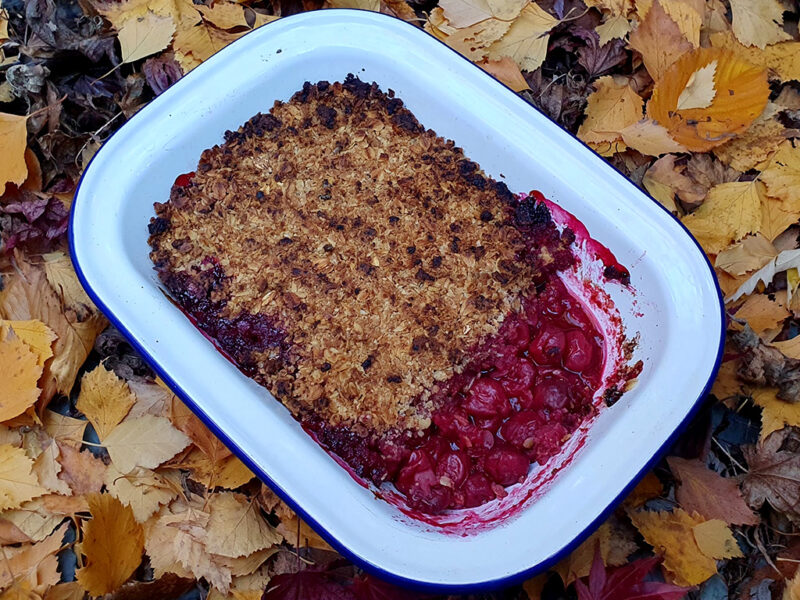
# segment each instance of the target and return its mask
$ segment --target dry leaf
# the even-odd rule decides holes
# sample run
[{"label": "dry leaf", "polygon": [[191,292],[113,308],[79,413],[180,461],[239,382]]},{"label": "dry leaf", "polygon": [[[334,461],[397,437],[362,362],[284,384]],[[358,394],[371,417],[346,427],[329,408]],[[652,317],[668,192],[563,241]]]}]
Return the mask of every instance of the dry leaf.
[{"label": "dry leaf", "polygon": [[735,540],[729,527],[723,520],[714,519],[703,522],[697,525],[693,528],[694,539],[698,547],[704,555],[719,560],[733,558],[739,558],[744,556]]},{"label": "dry leaf", "polygon": [[[653,189],[657,193],[664,194],[666,200],[673,201],[673,197],[677,194],[681,201],[691,206],[700,204],[706,196],[707,190],[691,178],[684,174],[685,166],[676,166],[675,162],[677,157],[673,155],[666,155],[655,161],[646,172],[643,178],[643,183],[649,193]],[[664,193],[661,186],[665,186],[669,193]]]},{"label": "dry leaf", "polygon": [[629,20],[625,16],[619,15],[607,18],[602,24],[598,25],[595,29],[599,37],[599,46],[601,47],[614,39],[623,38],[631,32],[631,25]]},{"label": "dry leaf", "polygon": [[672,574],[675,584],[687,586],[698,585],[716,574],[716,563],[714,559],[705,555],[698,546],[693,535],[694,527],[703,522],[701,518],[690,515],[682,509],[676,509],[671,512],[661,511],[629,511],[629,515],[633,523],[641,533],[647,543],[654,547],[655,551],[664,557],[664,567]]},{"label": "dry leaf", "polygon": [[122,473],[128,473],[136,467],[155,468],[189,445],[190,441],[183,433],[173,427],[167,418],[145,415],[139,418],[126,420],[117,426],[106,438],[103,443],[117,469]]},{"label": "dry leaf", "polygon": [[667,460],[674,475],[681,481],[676,493],[676,499],[683,509],[690,513],[697,513],[706,519],[720,519],[727,523],[736,524],[757,525],[760,521],[745,503],[735,479],[725,478],[708,468],[698,460],[690,460],[669,456]]},{"label": "dry leaf", "polygon": [[59,447],[55,441],[51,440],[49,444],[39,455],[35,460],[33,470],[37,477],[40,485],[51,492],[66,495],[71,495],[72,491],[64,480],[59,479],[58,475],[62,470],[62,466],[58,459],[60,455]]},{"label": "dry leaf", "polygon": [[698,210],[682,219],[684,223],[708,254],[716,254],[747,235],[759,231],[761,223],[761,205],[764,200],[763,184],[757,181],[750,182],[737,182],[720,184],[711,189],[706,200]]},{"label": "dry leaf", "polygon": [[659,81],[674,62],[692,49],[692,45],[683,34],[677,24],[665,11],[660,2],[656,0],[644,19],[630,35],[630,46],[641,54],[643,61],[648,72],[655,81]]},{"label": "dry leaf", "polygon": [[488,19],[467,28],[459,29],[452,27],[444,17],[444,13],[440,7],[435,7],[431,12],[424,27],[427,32],[433,35],[470,60],[476,61],[486,58],[490,47],[507,33],[511,26],[511,22],[494,19]]},{"label": "dry leaf", "polygon": [[[28,345],[38,358],[38,364],[41,368],[49,358],[53,356],[52,345],[57,337],[52,330],[39,320],[18,321],[0,320],[0,332],[5,328],[10,327],[16,336]],[[1,339],[4,335],[0,333]]]},{"label": "dry leaf", "polygon": [[63,515],[55,514],[51,513],[43,503],[42,498],[38,498],[26,503],[18,509],[3,512],[1,518],[12,524],[25,534],[30,540],[38,542],[50,535],[53,531],[64,519]]},{"label": "dry leaf", "polygon": [[782,430],[785,426],[793,426],[800,427],[800,403],[791,403],[777,398],[777,388],[759,388],[752,393],[753,401],[762,408],[760,438],[763,442],[771,433]]},{"label": "dry leaf", "polygon": [[795,575],[792,579],[788,581],[785,589],[783,595],[782,600],[800,600],[800,570],[797,570]]},{"label": "dry leaf", "polygon": [[652,472],[648,472],[624,500],[626,506],[634,507],[638,507],[644,504],[651,499],[660,497],[663,493],[663,487],[661,481]]},{"label": "dry leaf", "polygon": [[[127,382],[130,390],[134,393],[136,401],[127,416],[128,419],[137,418],[146,414],[150,414],[156,416],[168,416],[169,406],[174,396],[170,391],[156,384],[131,380]],[[173,424],[177,425],[173,419]]]},{"label": "dry leaf", "polygon": [[0,330],[0,369],[4,375],[0,379],[0,421],[7,421],[22,414],[35,403],[39,396],[41,391],[37,386],[42,371],[37,354],[11,330],[7,328],[5,334]]},{"label": "dry leaf", "polygon": [[[657,82],[647,106],[647,116],[667,128],[673,138],[691,150],[706,151],[721,144],[747,129],[750,125],[763,111],[769,95],[766,72],[739,59],[731,52],[715,49],[699,48],[682,56],[671,65]],[[726,91],[716,95],[708,107],[679,110],[677,101],[695,72],[715,62],[717,63],[715,79],[717,89]]]},{"label": "dry leaf", "polygon": [[770,345],[781,351],[781,353],[790,358],[800,360],[800,335],[785,341],[775,342],[771,342]]},{"label": "dry leaf", "polygon": [[759,284],[768,285],[772,280],[776,274],[790,269],[800,267],[800,249],[784,250],[776,257],[742,283],[737,290],[726,298],[726,302],[732,302],[743,296],[751,294],[754,292]]},{"label": "dry leaf", "polygon": [[789,41],[769,46],[763,49],[747,47],[739,43],[730,31],[716,32],[710,36],[712,47],[727,49],[734,52],[739,58],[762,68],[768,68],[783,80],[800,80],[800,42]]},{"label": "dry leaf", "polygon": [[0,546],[10,545],[24,543],[30,543],[32,540],[15,526],[14,524],[3,520],[0,515]]},{"label": "dry leaf", "polygon": [[768,45],[784,41],[791,40],[791,36],[782,29],[784,9],[778,0],[730,0],[733,17],[733,32],[741,43],[748,46],[756,46],[762,50]]},{"label": "dry leaf", "polygon": [[2,551],[5,556],[5,560],[0,560],[0,589],[7,587],[14,582],[21,584],[26,583],[34,592],[43,593],[48,588],[58,582],[61,574],[57,571],[58,561],[55,554],[61,550],[63,537],[68,525],[64,524],[43,541],[32,545],[24,545],[17,548],[4,548]]},{"label": "dry leaf", "polygon": [[761,234],[747,237],[740,243],[718,254],[715,261],[715,267],[722,269],[733,275],[742,275],[761,268],[776,257],[778,253],[773,244]]},{"label": "dry leaf", "polygon": [[589,575],[598,545],[603,563],[607,566],[620,566],[626,563],[629,556],[638,549],[637,544],[631,539],[621,536],[618,531],[613,528],[610,521],[605,521],[596,532],[588,538],[566,558],[561,561],[552,569],[560,575],[565,586],[569,586],[575,580]]},{"label": "dry leaf", "polygon": [[44,600],[83,600],[85,596],[85,592],[78,582],[72,582],[60,583],[50,588],[44,596]]},{"label": "dry leaf", "polygon": [[684,37],[695,47],[699,47],[702,22],[706,9],[705,0],[660,0],[662,7],[667,14],[678,26]]},{"label": "dry leaf", "polygon": [[191,478],[196,481],[211,489],[218,487],[229,489],[235,489],[252,480],[255,476],[237,457],[229,455],[215,460],[199,450],[194,450],[181,464],[181,468],[188,468],[192,470]]},{"label": "dry leaf", "polygon": [[627,127],[638,122],[642,116],[643,99],[633,90],[628,79],[604,76],[594,82],[596,91],[590,94],[587,100],[586,117],[577,134],[579,138],[603,156],[610,156],[625,149],[620,132]]},{"label": "dry leaf", "polygon": [[716,60],[712,62],[692,73],[677,101],[677,110],[683,110],[707,108],[711,105],[717,93],[714,81],[717,65]]},{"label": "dry leaf", "polygon": [[795,147],[791,140],[785,140],[778,149],[762,172],[760,178],[766,185],[768,195],[779,198],[800,208],[800,148]]},{"label": "dry leaf", "polygon": [[88,501],[92,519],[83,526],[83,541],[79,550],[85,557],[84,566],[76,572],[77,581],[91,594],[97,596],[115,591],[131,576],[140,563],[144,547],[142,527],[136,521],[130,508],[121,504],[117,499],[108,494],[95,494],[88,497]]},{"label": "dry leaf", "polygon": [[769,434],[762,443],[755,447],[751,446],[744,447],[743,452],[750,470],[743,476],[742,491],[750,506],[757,509],[767,502],[776,510],[784,514],[796,523],[800,522],[800,454],[780,450],[784,440],[792,432],[789,428]]},{"label": "dry leaf", "polygon": [[[297,548],[303,548],[308,547],[332,551],[334,549],[306,523],[292,512],[291,516],[283,515],[280,516],[280,522],[276,529],[281,534],[288,544]],[[232,560],[242,560],[240,559],[229,559]]]},{"label": "dry leaf", "polygon": [[561,22],[542,9],[537,4],[530,2],[524,8],[503,37],[493,44],[489,49],[488,56],[492,59],[500,59],[507,56],[515,60],[522,70],[533,71],[543,64],[546,55],[549,38],[549,31]]},{"label": "dry leaf", "polygon": [[233,33],[211,27],[205,24],[201,24],[187,29],[180,29],[176,32],[173,43],[176,58],[185,73],[187,73],[217,52],[246,33],[246,31]]},{"label": "dry leaf", "polygon": [[81,390],[75,406],[83,413],[92,424],[101,442],[109,435],[128,413],[135,403],[135,399],[126,382],[100,364],[93,370],[83,375],[81,382]]},{"label": "dry leaf", "polygon": [[283,538],[262,517],[256,504],[243,495],[227,492],[210,494],[208,501],[211,515],[209,519],[207,549],[212,553],[233,558],[248,555],[254,552],[281,542]]},{"label": "dry leaf", "polygon": [[713,149],[714,154],[724,163],[729,165],[740,171],[746,171],[752,169],[769,158],[776,150],[781,142],[785,139],[785,127],[775,118],[779,110],[776,104],[768,103],[762,113],[743,134],[724,144]]},{"label": "dry leaf", "polygon": [[131,63],[142,59],[153,54],[160,52],[169,46],[176,29],[174,21],[168,17],[162,17],[148,11],[145,15],[128,20],[117,33],[121,48],[121,57],[122,63]]},{"label": "dry leaf", "polygon": [[672,138],[666,128],[649,119],[644,119],[621,130],[620,135],[627,146],[649,156],[659,156],[663,154],[686,152],[686,148]]},{"label": "dry leaf", "polygon": [[177,396],[169,393],[169,418],[173,425],[189,437],[194,444],[213,462],[217,463],[230,456],[231,452]]},{"label": "dry leaf", "polygon": [[245,17],[244,8],[242,5],[218,1],[211,7],[200,4],[194,6],[202,15],[205,20],[222,29],[231,29],[239,27],[248,27]]},{"label": "dry leaf", "polygon": [[747,321],[750,326],[756,333],[760,334],[767,330],[775,328],[785,319],[790,316],[790,312],[783,306],[772,300],[767,295],[761,294],[756,294],[749,297],[741,308],[735,312],[736,317]]},{"label": "dry leaf", "polygon": [[528,2],[527,0],[441,0],[438,5],[444,12],[444,16],[452,27],[462,29],[491,18],[506,21],[512,21],[517,18]]},{"label": "dry leaf", "polygon": [[477,64],[485,71],[516,92],[519,92],[523,90],[530,89],[520,70],[519,66],[509,57],[504,57],[499,60],[484,60]]},{"label": "dry leaf", "polygon": [[46,490],[39,485],[36,476],[32,471],[34,462],[26,455],[25,450],[5,444],[0,446],[0,511],[17,508],[27,501],[44,494]]},{"label": "dry leaf", "polygon": [[120,473],[112,463],[107,469],[104,480],[109,493],[123,503],[131,508],[137,521],[143,523],[163,505],[175,498],[181,491],[180,485],[151,470],[138,467],[126,474]]},{"label": "dry leaf", "polygon": [[88,421],[81,419],[77,419],[63,415],[50,410],[45,410],[42,419],[43,425],[47,434],[56,440],[80,445],[82,441]]},{"label": "dry leaf", "polygon": [[27,143],[27,117],[3,113],[0,113],[0,145],[3,149],[3,154],[0,160],[0,196],[4,193],[7,183],[21,184],[25,181],[28,172],[24,156]]},{"label": "dry leaf", "polygon": [[100,492],[103,484],[107,467],[103,461],[87,450],[79,451],[79,449],[67,443],[59,443],[61,454],[59,460],[63,469],[59,476],[70,488],[74,494],[83,495]]}]

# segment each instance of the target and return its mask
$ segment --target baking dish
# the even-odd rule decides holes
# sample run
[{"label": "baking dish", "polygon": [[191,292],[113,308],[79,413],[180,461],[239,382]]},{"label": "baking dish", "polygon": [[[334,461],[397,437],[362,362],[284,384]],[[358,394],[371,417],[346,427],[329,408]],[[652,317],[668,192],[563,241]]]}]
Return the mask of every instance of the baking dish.
[{"label": "baking dish", "polygon": [[[682,226],[668,213],[587,148],[503,86],[431,36],[393,17],[355,10],[327,10],[284,18],[254,31],[215,55],[145,107],[105,143],[85,172],[72,208],[70,242],[75,269],[91,297],[153,366],[162,378],[232,450],[335,547],[365,568],[398,583],[442,592],[509,585],[553,564],[587,536],[674,439],[708,389],[720,360],[724,318],[720,293],[706,256]],[[286,100],[307,81],[342,80],[349,72],[394,91],[425,126],[454,141],[490,175],[507,183],[512,191],[539,190],[577,218],[632,271],[632,292],[620,286],[607,286],[629,334],[638,333],[637,358],[645,363],[637,386],[612,407],[604,410],[564,453],[563,468],[506,519],[494,514],[487,526],[450,529],[411,519],[357,482],[315,443],[269,393],[238,372],[163,294],[148,256],[147,227],[154,201],[165,201],[175,176],[194,169],[201,151],[221,141],[225,130],[236,128],[258,111],[267,112],[276,99]],[[579,276],[571,287],[580,294]]]}]

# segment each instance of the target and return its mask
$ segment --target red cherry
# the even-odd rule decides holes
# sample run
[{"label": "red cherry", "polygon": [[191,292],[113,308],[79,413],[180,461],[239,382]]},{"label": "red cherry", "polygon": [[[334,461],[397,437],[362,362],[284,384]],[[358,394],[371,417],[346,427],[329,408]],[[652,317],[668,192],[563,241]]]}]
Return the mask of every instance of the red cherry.
[{"label": "red cherry", "polygon": [[511,347],[521,351],[529,345],[531,337],[530,328],[526,322],[518,319],[516,319],[508,323],[506,332],[501,330],[500,335],[503,335],[507,344]]},{"label": "red cherry", "polygon": [[429,486],[437,483],[438,479],[434,472],[434,464],[429,454],[425,450],[417,449],[411,453],[406,464],[400,470],[394,483],[396,488],[402,493],[407,495],[413,486],[425,485]]},{"label": "red cherry", "polygon": [[469,390],[466,400],[463,405],[467,412],[476,417],[493,417],[497,415],[505,416],[511,413],[512,408],[505,393],[501,384],[487,377],[481,377],[474,382]]},{"label": "red cherry", "polygon": [[562,357],[566,344],[566,339],[564,331],[551,324],[546,324],[535,337],[532,341],[529,347],[530,356],[540,365],[559,366],[561,363]]},{"label": "red cherry", "polygon": [[586,369],[592,363],[593,355],[593,348],[592,344],[583,332],[579,330],[572,330],[566,333],[566,358],[564,362],[566,368],[576,372],[580,372]]},{"label": "red cherry", "polygon": [[506,486],[520,482],[527,474],[530,462],[527,456],[518,450],[506,444],[497,444],[487,455],[483,462],[484,469],[489,477],[493,479],[496,483]]},{"label": "red cherry", "polygon": [[462,488],[464,496],[464,507],[469,508],[481,505],[495,498],[495,494],[492,488],[492,483],[485,475],[478,473],[473,473],[465,482]]},{"label": "red cherry", "polygon": [[534,444],[536,432],[540,425],[539,417],[536,412],[524,410],[512,416],[500,427],[500,432],[504,440],[513,446],[522,449],[530,449]]},{"label": "red cherry", "polygon": [[543,465],[553,456],[559,453],[563,443],[562,441],[568,433],[567,429],[559,422],[551,422],[541,426],[537,431],[535,450],[534,454],[536,462]]},{"label": "red cherry", "polygon": [[539,379],[534,387],[533,396],[533,405],[540,408],[561,409],[570,404],[569,387],[567,381],[563,375],[556,371],[546,374]]},{"label": "red cherry", "polygon": [[511,397],[518,397],[531,389],[536,375],[536,371],[533,365],[527,360],[523,358],[517,358],[511,367],[501,379],[501,383],[506,393]]},{"label": "red cherry", "polygon": [[433,423],[440,429],[443,436],[453,441],[457,441],[460,437],[474,428],[467,414],[462,408],[451,407],[440,410],[432,416]]},{"label": "red cherry", "polygon": [[475,424],[478,428],[486,430],[492,432],[496,432],[502,423],[503,421],[503,417],[499,415],[491,417],[474,417]]},{"label": "red cherry", "polygon": [[436,467],[436,474],[440,477],[446,477],[450,480],[452,488],[459,488],[465,481],[469,472],[470,464],[469,458],[464,451],[451,451],[442,455],[438,461]]}]

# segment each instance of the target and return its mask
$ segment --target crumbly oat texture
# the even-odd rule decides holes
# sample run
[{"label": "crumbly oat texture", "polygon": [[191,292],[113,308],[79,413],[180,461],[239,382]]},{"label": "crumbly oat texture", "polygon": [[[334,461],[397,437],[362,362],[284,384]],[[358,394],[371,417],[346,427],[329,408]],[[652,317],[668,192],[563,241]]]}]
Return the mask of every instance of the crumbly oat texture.
[{"label": "crumbly oat texture", "polygon": [[157,217],[150,222],[151,256],[162,280],[183,307],[249,375],[272,391],[299,419],[312,415],[333,424],[378,431],[427,427],[441,384],[460,372],[484,339],[497,333],[505,317],[519,308],[521,296],[534,293],[534,285],[568,255],[570,239],[555,230],[543,205],[518,201],[504,185],[484,176],[456,145],[425,129],[394,95],[349,76],[345,82],[308,84],[288,102],[277,102],[267,115],[258,114],[236,132],[227,132],[224,143],[204,152],[192,180],[174,186],[169,202],[156,205]]}]

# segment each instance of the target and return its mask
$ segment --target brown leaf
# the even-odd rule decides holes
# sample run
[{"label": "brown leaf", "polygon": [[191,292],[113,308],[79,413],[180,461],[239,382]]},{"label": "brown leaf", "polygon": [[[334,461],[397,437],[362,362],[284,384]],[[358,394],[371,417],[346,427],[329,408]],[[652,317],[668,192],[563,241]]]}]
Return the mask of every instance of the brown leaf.
[{"label": "brown leaf", "polygon": [[754,294],[748,298],[744,304],[737,310],[735,314],[737,318],[746,320],[750,326],[756,333],[760,334],[768,330],[774,329],[788,317],[790,316],[790,312],[782,305],[770,299],[768,295],[760,294]]},{"label": "brown leaf", "polygon": [[445,17],[452,27],[462,29],[491,18],[506,21],[513,21],[518,17],[527,3],[523,0],[513,0],[509,1],[499,0],[441,0],[438,5],[442,8]]},{"label": "brown leaf", "polygon": [[577,136],[603,156],[609,156],[625,149],[620,131],[639,121],[642,115],[643,100],[631,87],[629,80],[619,77],[605,76],[594,82],[596,91],[589,95],[585,120],[578,130]]},{"label": "brown leaf", "polygon": [[759,233],[755,235],[747,237],[740,243],[718,254],[715,261],[715,267],[722,269],[733,275],[743,275],[761,268],[779,254],[772,243]]},{"label": "brown leaf", "polygon": [[7,183],[22,184],[25,180],[28,172],[25,160],[25,153],[27,142],[27,117],[4,113],[0,113],[0,145],[3,149],[3,155],[0,161],[0,196],[4,193]]},{"label": "brown leaf", "polygon": [[692,45],[684,36],[676,22],[665,12],[659,1],[655,0],[645,18],[630,36],[630,46],[641,54],[647,71],[655,81],[659,81],[664,75],[669,67],[680,57],[692,49]]},{"label": "brown leaf", "polygon": [[743,330],[734,334],[731,338],[732,343],[739,353],[739,366],[737,374],[741,380],[764,387],[770,386],[779,388],[778,397],[791,402],[800,403],[800,361],[786,357],[777,349],[765,344],[749,326],[745,326]]},{"label": "brown leaf", "polygon": [[750,470],[743,476],[742,489],[743,493],[750,506],[757,509],[767,502],[776,510],[784,514],[796,523],[800,523],[800,454],[781,450],[781,446],[791,433],[791,429],[784,429],[770,434],[763,443],[756,446],[744,446],[743,452]]},{"label": "brown leaf", "polygon": [[529,89],[529,85],[521,73],[518,65],[510,57],[504,57],[499,60],[486,60],[476,63],[485,71],[516,92]]},{"label": "brown leaf", "polygon": [[3,375],[0,379],[0,421],[7,421],[22,414],[35,403],[39,396],[41,391],[37,386],[42,371],[37,354],[10,329],[6,328],[5,334],[0,329],[0,365]]},{"label": "brown leaf", "polygon": [[681,507],[690,513],[696,512],[706,519],[720,519],[726,523],[737,524],[755,525],[759,523],[759,519],[748,507],[745,503],[736,481],[730,478],[724,478],[707,467],[698,460],[690,460],[669,456],[667,460],[673,473],[682,482],[676,492],[676,498]]},{"label": "brown leaf", "polygon": [[765,183],[768,195],[785,201],[795,207],[800,208],[800,147],[796,147],[792,140],[786,140],[780,145],[768,164],[764,168],[761,174],[761,180]]},{"label": "brown leaf", "polygon": [[651,156],[658,156],[668,153],[686,152],[687,150],[684,146],[671,137],[667,129],[658,123],[650,119],[643,119],[619,131],[620,135],[627,146],[636,150],[643,154]]},{"label": "brown leaf", "polygon": [[195,445],[213,462],[219,462],[231,455],[229,450],[177,396],[170,394],[169,407],[169,418],[173,425],[188,436]]},{"label": "brown leaf", "polygon": [[785,138],[785,127],[775,118],[779,111],[776,104],[768,103],[762,113],[743,134],[720,146],[714,148],[714,154],[723,162],[740,171],[745,171],[755,168],[761,163],[767,160],[777,149],[779,145]]},{"label": "brown leaf", "polygon": [[70,488],[74,494],[83,495],[100,492],[102,487],[105,473],[107,468],[103,461],[87,450],[81,451],[70,444],[61,442],[59,446],[61,453],[59,460],[63,468],[59,476]]},{"label": "brown leaf", "polygon": [[132,509],[135,519],[141,523],[147,521],[160,507],[178,496],[181,491],[180,483],[171,480],[167,477],[148,469],[138,467],[126,474],[120,473],[112,463],[107,469],[104,480],[109,494],[113,496]]},{"label": "brown leaf", "polygon": [[79,445],[82,441],[85,429],[88,424],[87,420],[71,418],[60,414],[50,410],[45,410],[42,417],[42,420],[46,433],[56,440]]},{"label": "brown leaf", "polygon": [[675,162],[677,157],[673,155],[666,155],[655,161],[645,174],[643,182],[648,191],[653,183],[661,184],[669,188],[673,195],[677,194],[681,201],[690,205],[697,205],[702,202],[706,195],[707,190],[684,174],[685,166],[676,166]]},{"label": "brown leaf", "polygon": [[136,521],[130,508],[121,504],[117,499],[107,494],[95,494],[88,497],[89,507],[93,518],[83,526],[83,541],[79,550],[85,557],[84,566],[77,571],[76,576],[79,583],[91,594],[97,596],[115,591],[131,576],[140,563],[144,547],[142,527]]},{"label": "brown leaf", "polygon": [[168,573],[153,581],[132,581],[125,584],[119,589],[103,600],[172,600],[180,597],[192,588],[197,586],[197,582],[189,578],[184,578]]},{"label": "brown leaf", "polygon": [[243,556],[281,542],[283,538],[262,517],[255,502],[242,495],[229,492],[210,494],[208,501],[211,515],[208,526],[208,536],[207,549],[212,553],[233,558]]},{"label": "brown leaf", "polygon": [[21,546],[17,548],[4,548],[5,559],[0,562],[0,588],[4,588],[15,582],[19,584],[27,583],[34,592],[41,593],[59,581],[60,575],[57,570],[58,561],[55,555],[62,548],[62,541],[68,525],[65,523],[43,541],[35,544]]},{"label": "brown leaf", "polygon": [[116,468],[122,473],[128,473],[136,467],[155,468],[189,445],[190,441],[183,433],[173,427],[168,419],[151,415],[145,415],[139,418],[125,420],[112,431],[104,440],[104,444]]},{"label": "brown leaf", "polygon": [[109,435],[128,413],[135,403],[135,399],[126,382],[115,375],[113,371],[107,370],[104,365],[100,364],[92,371],[84,374],[81,381],[81,390],[75,406],[82,412],[92,424],[101,442]]},{"label": "brown leaf", "polygon": [[500,59],[506,56],[511,58],[519,65],[522,70],[533,71],[540,67],[544,61],[546,54],[550,31],[559,24],[559,20],[549,14],[536,4],[532,2],[525,5],[518,17],[513,22],[507,32],[489,48],[488,57],[492,59]]},{"label": "brown leaf", "polygon": [[74,582],[60,583],[48,589],[48,590],[44,597],[44,600],[83,600],[85,596],[85,592],[78,582]]},{"label": "brown leaf", "polygon": [[64,495],[71,495],[72,491],[64,481],[57,477],[62,470],[62,466],[58,460],[60,455],[59,447],[56,442],[51,440],[47,446],[39,455],[35,460],[33,471],[37,476],[40,485],[44,487],[50,492],[57,493]]},{"label": "brown leaf", "polygon": [[739,43],[731,31],[721,31],[710,34],[711,47],[728,49],[736,54],[739,58],[759,67],[768,69],[784,81],[795,80],[800,80],[800,42],[790,41],[774,44],[763,49],[747,47]]}]

